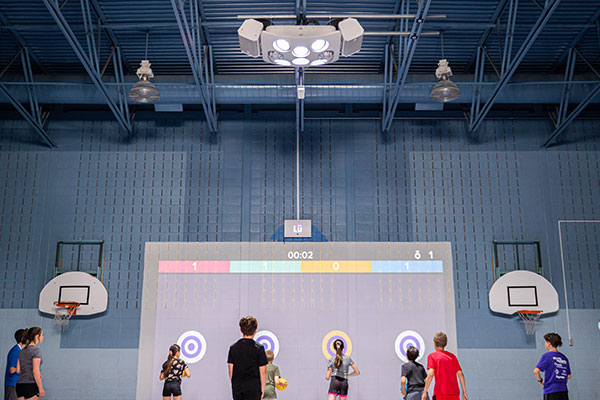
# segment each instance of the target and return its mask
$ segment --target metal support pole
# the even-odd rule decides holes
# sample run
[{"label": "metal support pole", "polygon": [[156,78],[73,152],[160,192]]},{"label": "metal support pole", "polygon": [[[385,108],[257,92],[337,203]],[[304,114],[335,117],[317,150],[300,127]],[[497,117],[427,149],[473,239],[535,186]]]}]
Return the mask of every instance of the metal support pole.
[{"label": "metal support pole", "polygon": [[506,30],[506,38],[504,48],[502,54],[501,72],[500,75],[504,74],[507,66],[510,62],[511,57],[512,53],[512,46],[514,38],[514,32],[516,23],[516,19],[518,10],[518,0],[510,0],[508,18]]},{"label": "metal support pole", "polygon": [[100,66],[98,54],[98,51],[94,37],[93,24],[92,14],[90,7],[89,0],[80,0],[86,40],[88,49],[88,56],[96,71],[100,71]]}]

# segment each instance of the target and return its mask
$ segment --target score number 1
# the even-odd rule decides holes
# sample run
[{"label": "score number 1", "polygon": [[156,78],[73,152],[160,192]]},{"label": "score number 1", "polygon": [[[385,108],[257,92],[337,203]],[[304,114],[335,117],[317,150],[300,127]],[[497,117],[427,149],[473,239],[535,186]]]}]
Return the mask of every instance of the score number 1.
[{"label": "score number 1", "polygon": [[[420,250],[416,250],[414,254],[414,258],[417,260],[420,260],[422,256]],[[433,251],[430,251],[426,254],[429,254],[430,258],[431,259],[433,260],[434,259],[434,255]]]}]

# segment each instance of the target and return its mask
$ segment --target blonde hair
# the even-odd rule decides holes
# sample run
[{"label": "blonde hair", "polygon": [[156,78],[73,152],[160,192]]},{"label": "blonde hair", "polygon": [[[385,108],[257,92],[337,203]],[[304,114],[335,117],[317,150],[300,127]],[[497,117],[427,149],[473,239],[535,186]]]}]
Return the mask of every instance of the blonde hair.
[{"label": "blonde hair", "polygon": [[266,355],[267,361],[272,362],[274,359],[274,355],[273,351],[269,350],[266,350]]},{"label": "blonde hair", "polygon": [[446,334],[442,332],[439,332],[435,334],[433,339],[435,346],[443,348],[447,345],[447,336]]}]

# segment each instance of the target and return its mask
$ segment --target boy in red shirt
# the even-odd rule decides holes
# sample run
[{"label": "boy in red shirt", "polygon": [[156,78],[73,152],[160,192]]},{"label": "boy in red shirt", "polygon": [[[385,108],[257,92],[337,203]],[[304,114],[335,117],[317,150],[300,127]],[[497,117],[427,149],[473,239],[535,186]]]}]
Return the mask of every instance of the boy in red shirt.
[{"label": "boy in red shirt", "polygon": [[434,377],[435,381],[433,400],[460,400],[460,392],[457,381],[457,375],[462,389],[463,399],[468,400],[465,379],[457,358],[454,354],[444,350],[447,343],[447,338],[446,334],[442,332],[437,332],[433,339],[435,351],[428,356],[427,364],[428,374],[425,381],[425,386],[423,391],[422,400],[426,400],[429,387]]}]

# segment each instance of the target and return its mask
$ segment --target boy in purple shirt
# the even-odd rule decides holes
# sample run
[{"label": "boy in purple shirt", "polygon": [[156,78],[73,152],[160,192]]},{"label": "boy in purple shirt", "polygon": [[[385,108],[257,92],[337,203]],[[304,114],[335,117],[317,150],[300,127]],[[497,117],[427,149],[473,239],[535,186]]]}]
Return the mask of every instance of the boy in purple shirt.
[{"label": "boy in purple shirt", "polygon": [[[557,333],[549,333],[544,336],[546,352],[541,358],[533,372],[540,383],[543,386],[544,400],[568,400],[567,380],[571,378],[571,371],[569,362],[566,356],[556,349],[563,344],[561,338]],[[540,375],[540,371],[544,373],[543,380]]]}]

